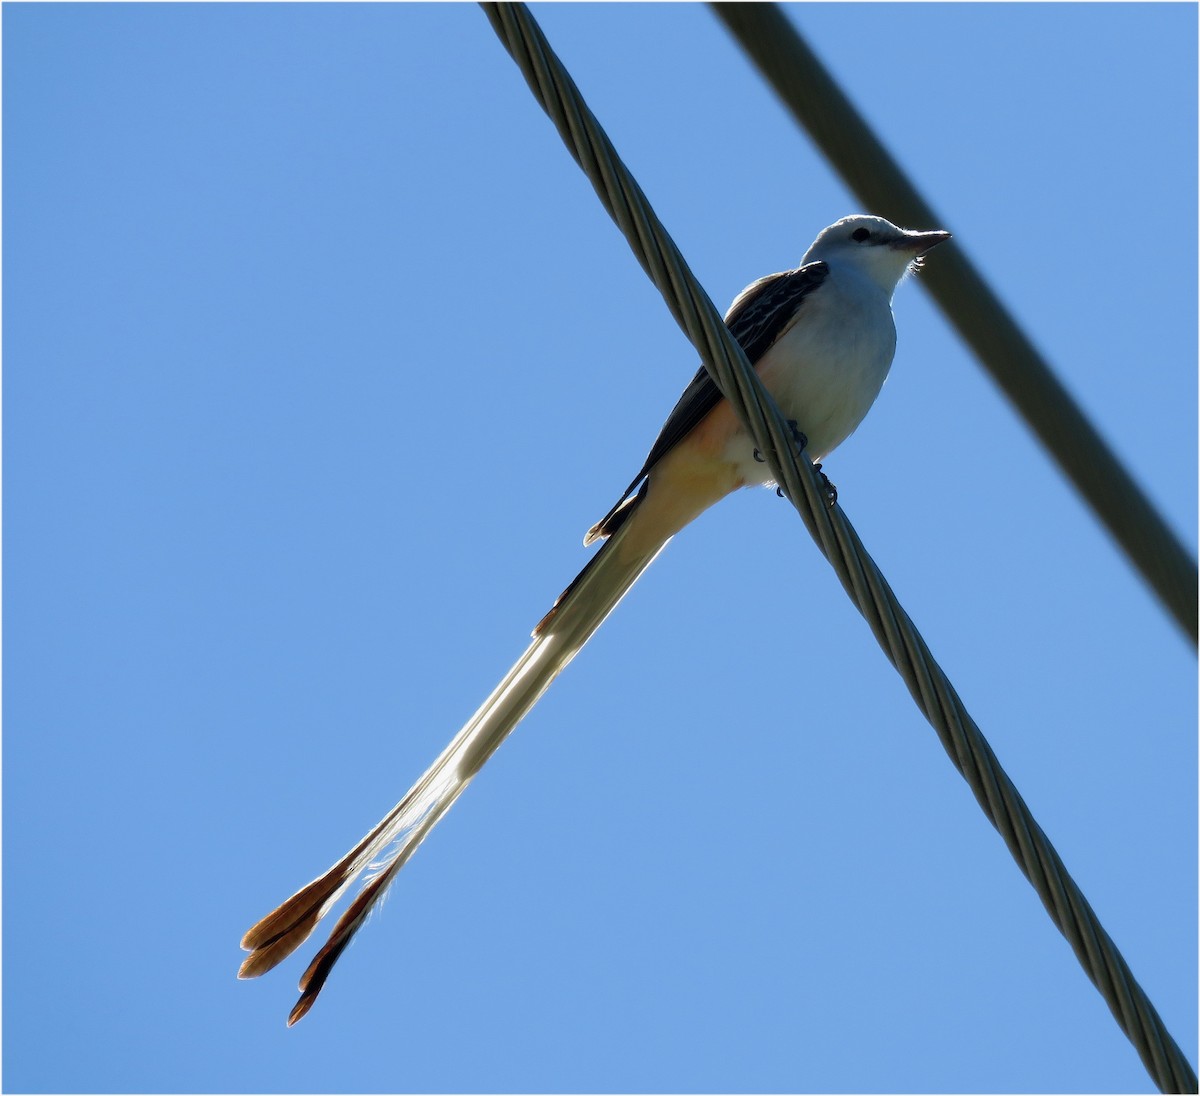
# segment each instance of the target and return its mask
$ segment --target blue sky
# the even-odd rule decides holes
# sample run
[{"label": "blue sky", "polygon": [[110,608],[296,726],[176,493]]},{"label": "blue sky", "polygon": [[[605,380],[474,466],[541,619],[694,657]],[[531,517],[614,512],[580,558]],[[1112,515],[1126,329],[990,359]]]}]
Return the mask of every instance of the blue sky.
[{"label": "blue sky", "polygon": [[[4,5],[4,1084],[9,1091],[1151,1091],[1141,1065],[787,504],[760,490],[730,498],[677,538],[426,843],[301,1026],[283,1027],[311,946],[259,982],[235,981],[242,931],[343,852],[400,796],[524,648],[529,628],[587,558],[579,539],[627,483],[697,361],[475,5]],[[862,429],[826,463],[847,513],[1191,1061],[1196,1057],[1196,656],[915,283],[896,294],[899,349],[890,381]],[[1196,7],[1189,5],[797,5],[792,16],[1193,551],[1196,543]],[[794,265],[820,227],[858,208],[704,7],[536,5],[545,32],[719,307],[755,276]]]}]

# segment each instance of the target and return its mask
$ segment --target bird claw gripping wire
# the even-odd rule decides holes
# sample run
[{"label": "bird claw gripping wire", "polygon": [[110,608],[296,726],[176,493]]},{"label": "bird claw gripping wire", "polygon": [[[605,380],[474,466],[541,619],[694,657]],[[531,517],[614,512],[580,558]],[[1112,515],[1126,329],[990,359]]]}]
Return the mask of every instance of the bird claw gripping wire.
[{"label": "bird claw gripping wire", "polygon": [[[837,490],[822,470],[822,466],[819,462],[814,464],[814,471],[819,474],[824,486],[828,505],[831,509],[836,503],[838,496]],[[796,420],[788,420],[787,424],[799,455],[807,448],[808,442],[807,436],[800,430]],[[753,451],[754,460],[761,463],[765,462],[765,459],[756,447]],[[778,497],[782,498],[786,497],[781,487],[777,486],[776,493]]]},{"label": "bird claw gripping wire", "polygon": [[[807,437],[799,428],[796,420],[787,420],[787,424],[798,453],[802,452],[808,446],[808,441]],[[759,463],[765,463],[765,459],[758,448],[753,448],[753,459]]]},{"label": "bird claw gripping wire", "polygon": [[[820,476],[824,487],[828,507],[831,509],[836,505],[838,498],[838,492],[836,487],[825,474],[820,463],[816,463],[813,467],[815,472]],[[781,487],[776,486],[776,495],[781,498],[786,497]]]},{"label": "bird claw gripping wire", "polygon": [[822,465],[819,462],[814,465],[814,469],[819,475],[823,483],[826,493],[828,506],[831,510],[836,504],[838,499],[838,492],[836,487],[825,474],[822,469]]}]

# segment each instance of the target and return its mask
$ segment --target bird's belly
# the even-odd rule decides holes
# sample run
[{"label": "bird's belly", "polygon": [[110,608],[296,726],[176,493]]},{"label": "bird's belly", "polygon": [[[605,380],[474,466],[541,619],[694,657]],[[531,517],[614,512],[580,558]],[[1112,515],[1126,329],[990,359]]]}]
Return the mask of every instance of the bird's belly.
[{"label": "bird's belly", "polygon": [[[873,404],[887,376],[895,349],[895,336],[889,309],[886,313],[887,323],[842,324],[834,331],[821,324],[796,324],[775,342],[758,363],[757,371],[786,418],[795,422],[808,441],[807,454],[814,462],[823,459],[855,430]],[[747,483],[770,482],[771,475],[766,464],[754,458],[754,442],[741,430],[730,441],[726,455]]]}]

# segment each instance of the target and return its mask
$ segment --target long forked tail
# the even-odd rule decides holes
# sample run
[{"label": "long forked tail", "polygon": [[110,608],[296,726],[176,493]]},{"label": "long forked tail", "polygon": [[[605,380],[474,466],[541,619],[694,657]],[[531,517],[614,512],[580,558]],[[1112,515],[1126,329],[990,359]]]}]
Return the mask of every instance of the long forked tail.
[{"label": "long forked tail", "polygon": [[305,886],[247,932],[240,945],[250,953],[239,970],[239,978],[253,978],[273,968],[301,945],[328,911],[369,865],[374,869],[357,897],[337,922],[328,939],[299,980],[301,995],[288,1018],[289,1027],[308,1012],[338,959],[409,858],[497,748],[584,645],[666,543],[666,538],[645,546],[634,522],[621,524],[535,629],[533,642],[482,705],[405,796],[359,843],[322,876]]}]

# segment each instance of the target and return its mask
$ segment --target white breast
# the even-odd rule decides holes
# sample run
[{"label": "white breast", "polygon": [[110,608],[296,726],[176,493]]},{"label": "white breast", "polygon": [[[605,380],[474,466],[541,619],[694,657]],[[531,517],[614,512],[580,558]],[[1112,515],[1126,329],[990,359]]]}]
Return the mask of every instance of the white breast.
[{"label": "white breast", "polygon": [[[756,370],[788,419],[794,419],[808,440],[807,454],[814,461],[823,459],[856,429],[878,396],[893,359],[896,337],[889,297],[874,283],[850,270],[832,268],[826,282],[803,302],[795,321],[760,359]],[[748,483],[770,481],[766,464],[753,460],[753,441],[744,432],[732,439],[726,454]]]}]

